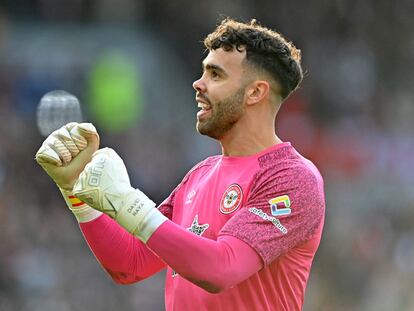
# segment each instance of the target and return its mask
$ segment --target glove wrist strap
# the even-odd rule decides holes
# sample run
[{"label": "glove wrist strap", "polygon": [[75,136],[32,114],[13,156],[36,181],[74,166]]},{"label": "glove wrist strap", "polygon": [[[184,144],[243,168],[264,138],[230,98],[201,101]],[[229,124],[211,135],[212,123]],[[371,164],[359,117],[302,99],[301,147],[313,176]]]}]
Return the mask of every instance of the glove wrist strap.
[{"label": "glove wrist strap", "polygon": [[103,213],[96,210],[91,207],[73,195],[72,191],[70,191],[59,188],[61,192],[68,207],[77,219],[78,223],[82,223],[89,222],[99,217]]},{"label": "glove wrist strap", "polygon": [[125,204],[117,213],[115,220],[129,232],[141,240],[145,244],[154,232],[167,218],[159,210],[155,208],[156,204],[138,189],[133,189],[127,196]]}]

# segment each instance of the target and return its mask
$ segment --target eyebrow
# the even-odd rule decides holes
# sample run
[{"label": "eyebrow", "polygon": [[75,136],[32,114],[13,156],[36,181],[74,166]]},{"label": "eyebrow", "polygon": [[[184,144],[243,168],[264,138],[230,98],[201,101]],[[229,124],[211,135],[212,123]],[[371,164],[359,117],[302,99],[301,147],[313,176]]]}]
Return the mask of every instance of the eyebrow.
[{"label": "eyebrow", "polygon": [[221,74],[226,74],[226,71],[221,67],[217,65],[213,64],[206,64],[206,66],[203,62],[202,65],[202,71],[204,72],[206,70],[215,70]]}]

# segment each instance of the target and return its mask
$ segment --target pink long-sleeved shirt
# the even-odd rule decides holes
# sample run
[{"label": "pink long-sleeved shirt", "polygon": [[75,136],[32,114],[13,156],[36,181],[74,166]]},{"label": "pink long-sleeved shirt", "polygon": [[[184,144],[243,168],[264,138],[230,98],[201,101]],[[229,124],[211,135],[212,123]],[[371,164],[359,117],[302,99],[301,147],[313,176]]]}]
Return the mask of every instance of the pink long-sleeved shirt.
[{"label": "pink long-sleeved shirt", "polygon": [[306,286],[312,262],[321,238],[325,206],[322,178],[314,165],[299,155],[289,143],[282,143],[274,146],[256,155],[247,157],[210,157],[193,168],[168,198],[160,205],[159,210],[171,219],[158,228],[145,245],[122,229],[118,224],[105,215],[93,221],[81,224],[81,228],[92,250],[105,269],[120,283],[130,283],[147,277],[167,266],[166,295],[166,310],[301,310]]}]

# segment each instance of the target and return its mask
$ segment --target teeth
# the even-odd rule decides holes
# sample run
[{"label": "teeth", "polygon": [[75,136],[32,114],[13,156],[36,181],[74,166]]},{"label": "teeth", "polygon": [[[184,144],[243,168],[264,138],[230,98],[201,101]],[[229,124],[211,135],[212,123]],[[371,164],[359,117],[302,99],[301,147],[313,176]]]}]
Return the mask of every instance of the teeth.
[{"label": "teeth", "polygon": [[209,105],[201,102],[198,102],[198,107],[204,109],[202,110],[207,110],[211,107]]}]

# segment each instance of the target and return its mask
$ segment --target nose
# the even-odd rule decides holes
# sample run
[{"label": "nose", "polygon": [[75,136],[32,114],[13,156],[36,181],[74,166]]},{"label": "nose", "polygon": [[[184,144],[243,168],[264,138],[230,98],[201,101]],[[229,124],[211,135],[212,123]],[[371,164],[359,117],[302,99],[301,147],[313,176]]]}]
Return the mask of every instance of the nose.
[{"label": "nose", "polygon": [[194,89],[198,92],[203,93],[206,91],[206,86],[203,80],[203,77],[200,77],[198,80],[194,81],[192,85]]}]

